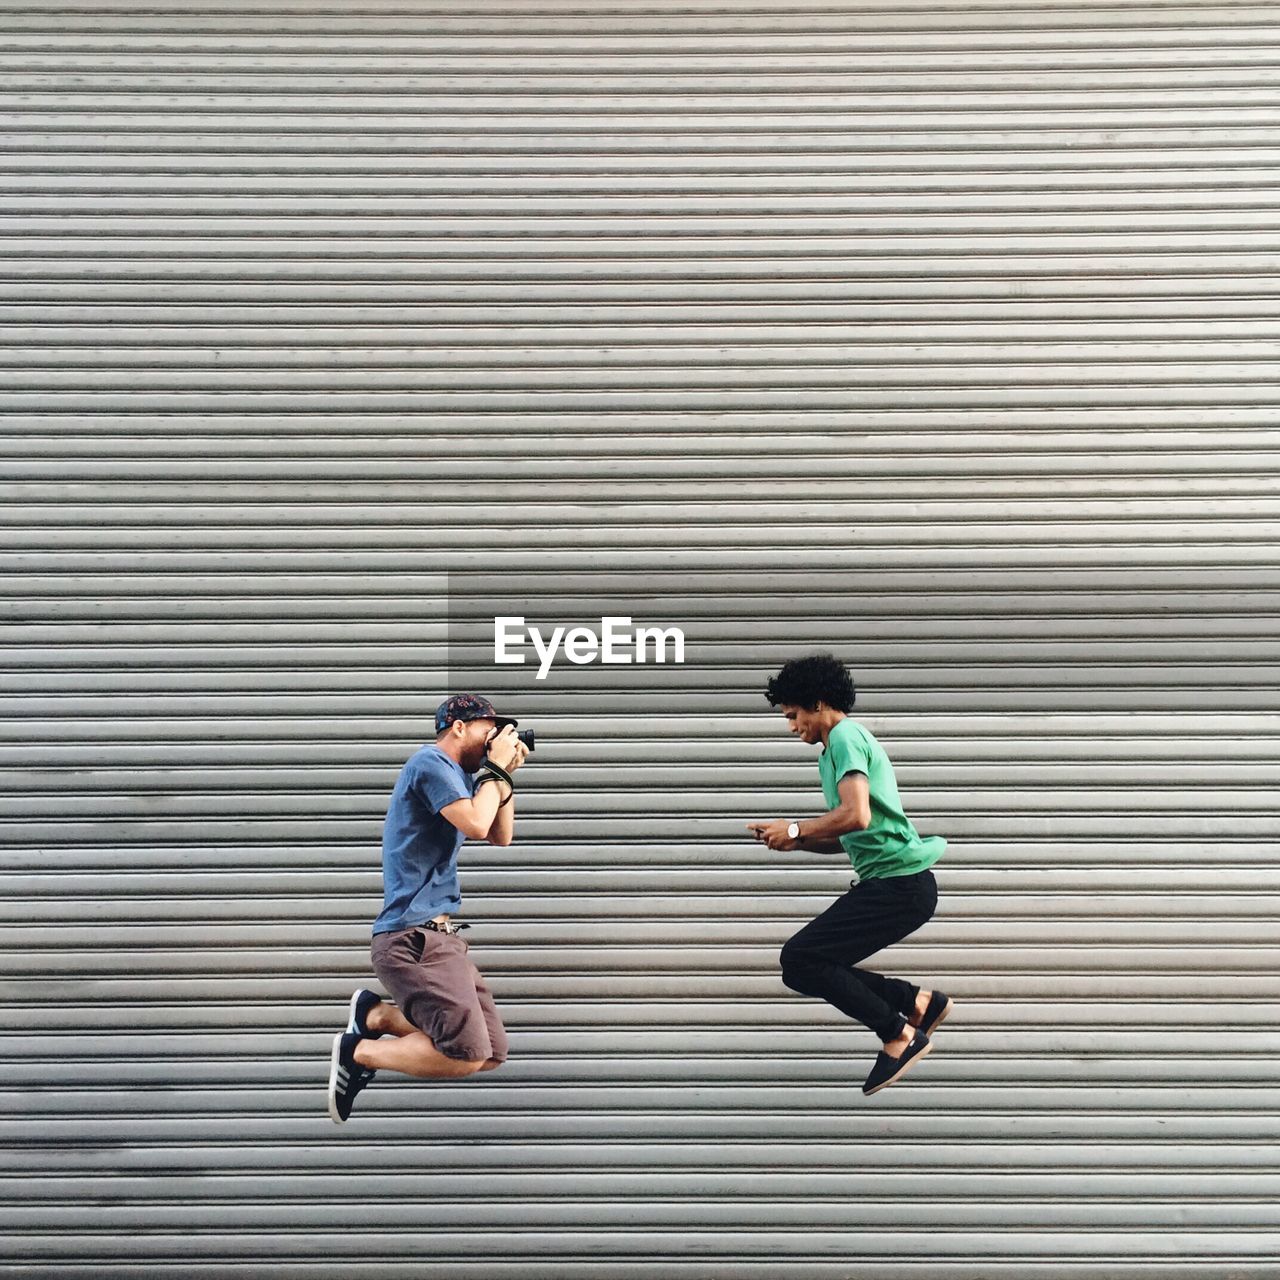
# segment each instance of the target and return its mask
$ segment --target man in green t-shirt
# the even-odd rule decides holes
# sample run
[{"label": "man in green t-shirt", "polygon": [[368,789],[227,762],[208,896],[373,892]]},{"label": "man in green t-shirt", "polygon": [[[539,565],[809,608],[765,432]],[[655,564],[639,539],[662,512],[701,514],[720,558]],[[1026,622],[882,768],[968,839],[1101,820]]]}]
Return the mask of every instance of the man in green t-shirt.
[{"label": "man in green t-shirt", "polygon": [[819,771],[828,813],[813,818],[751,822],[747,827],[771,849],[847,854],[858,877],[851,889],[786,943],[781,951],[782,981],[798,993],[820,997],[876,1033],[884,1044],[862,1088],[870,1095],[894,1082],[931,1049],[929,1034],[950,1013],[953,1003],[945,994],[854,966],[860,961],[909,935],[932,917],[938,894],[931,868],[946,847],[941,837],[921,838],[903,811],[892,766],[882,747],[868,730],[848,717],[855,700],[854,684],[844,665],[830,654],[820,654],[787,662],[766,688],[766,698],[785,715],[791,732],[810,744],[822,743]]}]

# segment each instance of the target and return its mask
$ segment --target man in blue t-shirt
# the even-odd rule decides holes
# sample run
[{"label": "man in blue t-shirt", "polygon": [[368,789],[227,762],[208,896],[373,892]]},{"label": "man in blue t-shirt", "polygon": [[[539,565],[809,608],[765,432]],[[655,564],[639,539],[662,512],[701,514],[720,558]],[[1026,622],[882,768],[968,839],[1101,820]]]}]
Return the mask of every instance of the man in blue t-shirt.
[{"label": "man in blue t-shirt", "polygon": [[490,701],[477,695],[457,694],[437,707],[435,743],[420,748],[404,765],[389,802],[383,833],[384,906],[373,926],[372,958],[375,971],[395,1003],[363,988],[352,995],[348,1026],[333,1041],[329,1090],[329,1115],[339,1124],[348,1118],[355,1098],[381,1067],[422,1078],[455,1078],[498,1067],[507,1055],[507,1035],[483,978],[471,960],[454,918],[461,906],[457,869],[458,850],[467,837],[498,845],[509,845],[514,837],[514,774],[529,751],[515,733],[516,720],[498,715]]},{"label": "man in blue t-shirt", "polygon": [[824,999],[877,1034],[883,1045],[862,1088],[869,1095],[891,1084],[931,1049],[929,1034],[950,1013],[953,1003],[945,994],[857,967],[859,961],[911,934],[931,918],[938,898],[932,867],[946,846],[940,837],[922,838],[904,813],[890,760],[871,732],[848,717],[856,699],[853,681],[843,664],[830,654],[821,654],[789,661],[768,684],[765,697],[786,716],[790,730],[808,744],[823,744],[818,764],[827,812],[814,818],[748,823],[756,838],[774,849],[847,854],[858,877],[852,888],[787,942],[781,952],[782,981],[794,991]]}]

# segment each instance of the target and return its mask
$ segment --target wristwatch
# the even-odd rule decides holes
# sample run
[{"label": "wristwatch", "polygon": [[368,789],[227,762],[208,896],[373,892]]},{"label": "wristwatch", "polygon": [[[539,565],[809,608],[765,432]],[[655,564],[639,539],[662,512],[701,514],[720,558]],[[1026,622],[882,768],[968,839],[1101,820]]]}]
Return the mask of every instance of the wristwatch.
[{"label": "wristwatch", "polygon": [[797,821],[792,821],[787,828],[787,834],[789,839],[802,841],[803,838],[800,831],[800,823]]}]

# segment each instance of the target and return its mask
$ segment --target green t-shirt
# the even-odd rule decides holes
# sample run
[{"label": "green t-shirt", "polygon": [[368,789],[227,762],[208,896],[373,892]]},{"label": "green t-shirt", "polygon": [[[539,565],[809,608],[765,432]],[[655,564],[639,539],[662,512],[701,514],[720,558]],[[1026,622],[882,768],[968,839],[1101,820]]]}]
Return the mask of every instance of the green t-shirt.
[{"label": "green t-shirt", "polygon": [[868,776],[871,816],[869,828],[844,834],[839,838],[860,880],[915,874],[933,865],[945,850],[945,841],[939,837],[921,838],[903,811],[892,765],[880,744],[865,727],[846,717],[835,725],[819,758],[819,769],[824,796],[829,809],[839,805],[838,783],[846,774],[857,771]]}]

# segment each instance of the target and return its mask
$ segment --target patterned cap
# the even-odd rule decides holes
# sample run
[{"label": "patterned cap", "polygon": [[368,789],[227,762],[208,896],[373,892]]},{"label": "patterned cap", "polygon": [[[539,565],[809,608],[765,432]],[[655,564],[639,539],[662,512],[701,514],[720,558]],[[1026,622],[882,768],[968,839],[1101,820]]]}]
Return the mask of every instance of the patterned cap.
[{"label": "patterned cap", "polygon": [[437,734],[444,732],[451,723],[459,721],[465,722],[480,719],[494,719],[500,729],[507,724],[514,725],[519,724],[516,719],[499,715],[490,701],[482,696],[464,693],[451,696],[441,703],[436,710],[435,725]]}]

